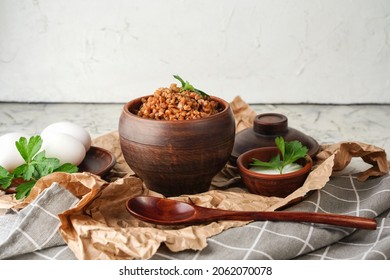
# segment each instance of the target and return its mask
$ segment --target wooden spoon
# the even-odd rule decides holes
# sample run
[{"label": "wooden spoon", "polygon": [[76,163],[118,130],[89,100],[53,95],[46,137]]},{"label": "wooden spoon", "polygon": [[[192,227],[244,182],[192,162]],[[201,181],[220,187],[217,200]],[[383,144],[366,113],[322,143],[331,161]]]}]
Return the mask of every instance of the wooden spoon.
[{"label": "wooden spoon", "polygon": [[191,224],[203,223],[221,220],[258,221],[263,221],[267,220],[274,221],[283,221],[306,222],[325,224],[347,227],[375,230],[377,226],[375,219],[344,215],[307,212],[296,212],[278,211],[274,212],[258,211],[235,211],[215,209],[202,207],[187,203],[165,198],[161,198],[149,196],[137,196],[128,200],[126,204],[127,210],[134,216],[141,220],[155,224],[168,225]]}]

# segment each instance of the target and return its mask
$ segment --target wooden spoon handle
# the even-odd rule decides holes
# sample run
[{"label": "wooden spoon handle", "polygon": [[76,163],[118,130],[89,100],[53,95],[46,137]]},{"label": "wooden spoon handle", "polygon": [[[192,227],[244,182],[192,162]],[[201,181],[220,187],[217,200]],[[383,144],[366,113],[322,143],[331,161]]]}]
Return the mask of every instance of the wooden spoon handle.
[{"label": "wooden spoon handle", "polygon": [[[325,224],[347,227],[375,230],[377,227],[377,223],[375,219],[354,216],[335,214],[322,213],[302,212],[282,212],[246,212],[247,220],[255,220],[286,221],[305,222]],[[233,218],[234,212],[232,214],[229,218]],[[242,217],[241,212],[239,215]]]}]

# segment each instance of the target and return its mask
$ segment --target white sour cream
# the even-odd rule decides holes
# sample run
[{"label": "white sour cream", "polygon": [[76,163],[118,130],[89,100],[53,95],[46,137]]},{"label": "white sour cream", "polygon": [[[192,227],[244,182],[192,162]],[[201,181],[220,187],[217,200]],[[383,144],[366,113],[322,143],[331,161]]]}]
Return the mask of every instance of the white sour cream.
[{"label": "white sour cream", "polygon": [[[280,172],[277,168],[273,169],[264,167],[259,167],[255,166],[257,167],[251,167],[249,170],[259,173],[264,174],[280,174]],[[285,174],[297,171],[303,167],[299,164],[297,163],[292,163],[285,166],[282,171],[282,174]]]}]

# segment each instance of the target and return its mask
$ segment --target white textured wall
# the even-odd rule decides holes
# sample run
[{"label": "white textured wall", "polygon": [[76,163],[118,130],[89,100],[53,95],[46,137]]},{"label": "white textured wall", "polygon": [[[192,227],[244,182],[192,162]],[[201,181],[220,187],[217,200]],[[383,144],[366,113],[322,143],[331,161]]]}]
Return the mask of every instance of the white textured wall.
[{"label": "white textured wall", "polygon": [[280,1],[274,0],[158,0],[154,1],[138,0],[92,0],[86,1],[70,0],[0,0],[0,101],[123,102],[142,95],[151,94],[157,87],[166,86],[175,81],[171,75],[178,74],[205,91],[230,101],[238,94],[249,103],[298,103],[303,102],[326,103],[390,103],[390,0],[335,0],[331,1],[301,0]]}]

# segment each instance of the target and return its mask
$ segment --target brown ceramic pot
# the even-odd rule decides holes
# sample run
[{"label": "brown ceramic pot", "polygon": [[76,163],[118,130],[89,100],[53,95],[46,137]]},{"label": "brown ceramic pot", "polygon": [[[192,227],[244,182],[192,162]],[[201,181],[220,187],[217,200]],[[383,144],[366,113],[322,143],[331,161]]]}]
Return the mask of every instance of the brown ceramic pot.
[{"label": "brown ceramic pot", "polygon": [[193,194],[208,191],[212,178],[224,167],[230,156],[233,147],[235,134],[235,123],[232,111],[228,102],[216,97],[211,97],[222,106],[222,111],[214,115],[204,118],[195,120],[173,121],[148,119],[137,116],[134,112],[141,104],[141,97],[127,103],[123,108],[119,123],[120,146],[125,159],[130,168],[140,177],[148,188],[167,196],[176,196],[184,194]]},{"label": "brown ceramic pot", "polygon": [[294,172],[283,174],[263,174],[249,170],[250,166],[249,165],[253,160],[255,158],[266,162],[279,153],[278,147],[264,147],[263,148],[259,148],[248,151],[240,155],[237,160],[237,166],[243,182],[250,192],[261,195],[266,196],[286,197],[287,196],[302,186],[306,179],[312,168],[312,158],[308,155],[296,162],[303,166],[302,168]]}]

